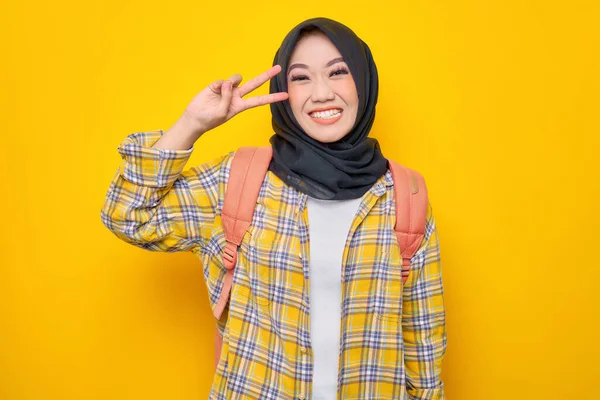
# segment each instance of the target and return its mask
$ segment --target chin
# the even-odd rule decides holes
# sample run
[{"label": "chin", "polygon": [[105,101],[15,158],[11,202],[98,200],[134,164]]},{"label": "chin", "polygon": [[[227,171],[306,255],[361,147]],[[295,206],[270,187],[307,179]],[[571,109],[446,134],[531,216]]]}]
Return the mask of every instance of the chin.
[{"label": "chin", "polygon": [[325,143],[332,143],[341,140],[350,130],[350,128],[344,127],[337,127],[331,126],[325,129],[315,129],[311,126],[304,126],[303,128],[309,137],[320,142]]},{"label": "chin", "polygon": [[348,132],[344,133],[335,132],[331,133],[319,132],[315,132],[307,131],[308,136],[322,143],[332,143],[338,141],[344,137],[347,133]]}]

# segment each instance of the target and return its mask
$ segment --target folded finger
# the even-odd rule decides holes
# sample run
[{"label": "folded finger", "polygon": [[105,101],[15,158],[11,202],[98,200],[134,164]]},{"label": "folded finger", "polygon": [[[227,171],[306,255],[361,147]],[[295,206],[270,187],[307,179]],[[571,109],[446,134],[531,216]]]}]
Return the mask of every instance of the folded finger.
[{"label": "folded finger", "polygon": [[224,82],[224,80],[220,79],[208,85],[208,87],[212,92],[216,94],[220,94],[222,85]]},{"label": "folded finger", "polygon": [[240,74],[235,74],[226,80],[232,82],[232,87],[237,87],[241,82],[243,78],[242,77]]},{"label": "folded finger", "polygon": [[221,87],[221,101],[219,105],[220,113],[223,115],[227,115],[227,110],[229,109],[232,98],[233,87],[231,81],[225,81]]}]

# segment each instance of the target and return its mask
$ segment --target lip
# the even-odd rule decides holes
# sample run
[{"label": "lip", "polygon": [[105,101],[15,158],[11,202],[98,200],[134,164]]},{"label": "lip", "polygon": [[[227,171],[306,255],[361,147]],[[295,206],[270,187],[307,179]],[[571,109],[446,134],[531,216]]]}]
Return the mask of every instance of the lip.
[{"label": "lip", "polygon": [[332,106],[328,106],[328,107],[317,108],[312,110],[308,112],[309,115],[314,112],[319,112],[331,110],[338,109],[343,111],[341,107]]},{"label": "lip", "polygon": [[340,112],[338,116],[334,118],[327,119],[313,118],[309,112],[309,116],[312,121],[321,125],[330,125],[335,123],[340,120],[343,115],[344,110],[338,107],[328,107],[326,108],[322,108],[311,111],[311,113],[316,112],[325,111],[333,109],[337,109],[341,111]]}]

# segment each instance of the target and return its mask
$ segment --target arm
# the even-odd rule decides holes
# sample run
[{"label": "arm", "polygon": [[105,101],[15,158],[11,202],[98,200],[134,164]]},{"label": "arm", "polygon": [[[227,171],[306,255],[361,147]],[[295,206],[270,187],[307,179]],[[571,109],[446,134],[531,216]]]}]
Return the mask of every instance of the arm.
[{"label": "arm", "polygon": [[217,127],[239,113],[247,109],[288,99],[288,94],[284,92],[247,98],[242,98],[279,73],[282,67],[277,65],[238,88],[242,78],[238,73],[226,81],[220,79],[210,84],[194,97],[177,123],[168,131],[139,132],[129,135],[118,148],[123,160],[110,185],[101,214],[102,221],[107,228],[124,241],[149,250],[170,252],[202,249],[209,238],[218,198],[220,177],[219,171],[225,170],[231,159],[231,154],[217,161],[183,172],[184,167],[192,152],[195,141],[206,132]]},{"label": "arm", "polygon": [[101,219],[104,225],[118,237],[126,242],[147,250],[168,252],[189,251],[203,247],[209,238],[215,216],[219,193],[220,173],[230,157],[229,155],[209,163],[183,171],[184,167],[194,148],[172,150],[152,147],[163,135],[162,131],[130,133],[118,147],[122,162],[109,187],[101,213]]},{"label": "arm", "polygon": [[410,400],[435,400],[444,398],[443,383],[441,379],[442,360],[445,354],[446,348],[445,313],[443,297],[442,274],[438,236],[431,205],[428,205],[427,218],[424,238],[420,248],[411,260],[411,272],[403,290],[403,306],[402,325],[404,338],[407,390]]}]

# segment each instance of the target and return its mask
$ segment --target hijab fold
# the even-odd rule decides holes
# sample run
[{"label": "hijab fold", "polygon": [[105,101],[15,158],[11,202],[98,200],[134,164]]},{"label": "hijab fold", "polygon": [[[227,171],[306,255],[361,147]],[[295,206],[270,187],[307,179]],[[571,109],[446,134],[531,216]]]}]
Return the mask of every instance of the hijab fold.
[{"label": "hijab fold", "polygon": [[382,154],[377,140],[368,137],[375,118],[375,110],[378,94],[378,74],[370,49],[351,29],[336,21],[325,18],[313,18],[300,23],[287,34],[276,54],[273,65],[281,64],[282,72],[270,80],[270,93],[287,92],[287,70],[292,52],[302,33],[308,30],[318,30],[327,36],[339,50],[349,68],[355,83],[359,100],[356,122],[350,132],[342,139],[333,143],[323,143],[309,137],[295,119],[288,100],[270,104],[272,115],[272,125],[275,133],[270,140],[273,150],[273,157],[269,169],[287,184],[312,197],[327,200],[342,200],[362,197],[387,170],[387,161]]}]

